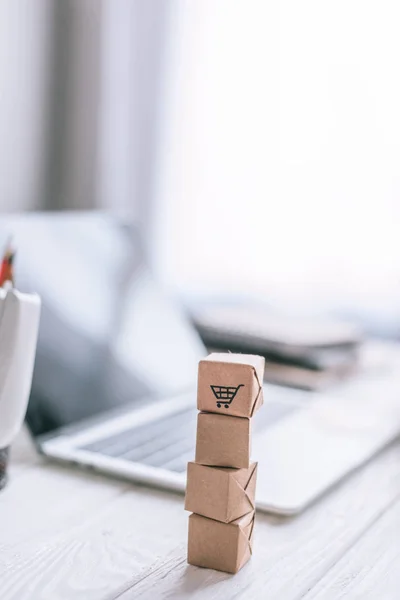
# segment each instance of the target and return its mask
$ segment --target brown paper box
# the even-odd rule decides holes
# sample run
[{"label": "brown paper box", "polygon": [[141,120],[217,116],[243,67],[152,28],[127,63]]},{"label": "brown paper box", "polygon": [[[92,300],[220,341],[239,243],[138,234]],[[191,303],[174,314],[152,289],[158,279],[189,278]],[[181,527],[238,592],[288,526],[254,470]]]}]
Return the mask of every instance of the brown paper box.
[{"label": "brown paper box", "polygon": [[195,462],[204,465],[238,468],[248,468],[250,464],[251,442],[251,420],[248,418],[242,418],[211,413],[206,413],[202,412],[198,414],[197,427],[197,440],[196,447]]},{"label": "brown paper box", "polygon": [[252,463],[248,469],[237,469],[205,466],[189,461],[188,467],[186,495],[185,500],[185,509],[203,516],[226,523],[230,522],[254,510],[254,505],[257,471],[257,463]]},{"label": "brown paper box", "polygon": [[188,553],[188,563],[197,566],[210,568],[230,573],[235,573],[240,570],[249,559],[252,552],[252,545],[254,518],[254,511],[230,523],[223,523],[195,514],[190,515],[189,520]]},{"label": "brown paper box", "polygon": [[251,417],[260,407],[263,403],[263,392],[262,387],[265,363],[265,358],[255,355],[220,353],[212,353],[205,359],[200,361],[198,375],[198,394],[197,406],[199,410],[242,417]]}]

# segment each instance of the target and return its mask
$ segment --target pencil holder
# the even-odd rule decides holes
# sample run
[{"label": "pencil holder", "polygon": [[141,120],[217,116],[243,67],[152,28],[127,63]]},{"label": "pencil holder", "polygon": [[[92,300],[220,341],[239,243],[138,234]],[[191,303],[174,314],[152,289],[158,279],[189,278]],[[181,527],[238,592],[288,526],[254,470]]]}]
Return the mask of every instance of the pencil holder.
[{"label": "pencil holder", "polygon": [[9,448],[4,448],[6,449],[0,449],[0,490],[4,487],[7,481],[7,469],[9,453]]}]

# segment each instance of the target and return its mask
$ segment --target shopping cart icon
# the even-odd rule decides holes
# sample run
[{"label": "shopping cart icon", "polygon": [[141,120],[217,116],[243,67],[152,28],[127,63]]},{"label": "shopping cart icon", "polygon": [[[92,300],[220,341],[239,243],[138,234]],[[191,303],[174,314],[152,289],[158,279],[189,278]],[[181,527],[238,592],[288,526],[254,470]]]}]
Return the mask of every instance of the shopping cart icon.
[{"label": "shopping cart icon", "polygon": [[217,400],[217,407],[221,408],[222,404],[227,410],[234,399],[239,389],[245,385],[241,384],[236,387],[220,386],[210,385],[214,395]]}]

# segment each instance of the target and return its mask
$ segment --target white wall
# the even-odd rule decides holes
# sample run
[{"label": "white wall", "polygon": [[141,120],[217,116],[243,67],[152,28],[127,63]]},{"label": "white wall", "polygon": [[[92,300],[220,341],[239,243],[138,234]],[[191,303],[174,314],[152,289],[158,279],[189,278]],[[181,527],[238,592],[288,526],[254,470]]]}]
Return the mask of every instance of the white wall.
[{"label": "white wall", "polygon": [[37,209],[82,208],[95,206],[94,186],[96,162],[97,132],[97,109],[99,102],[98,73],[101,1],[93,0],[0,0],[0,211],[11,211]]},{"label": "white wall", "polygon": [[150,217],[153,174],[153,160],[157,144],[158,109],[162,102],[162,81],[164,50],[170,4],[169,0],[0,0],[0,210],[106,208],[134,215],[146,223]]},{"label": "white wall", "polygon": [[315,302],[342,299],[365,306],[382,303],[392,307],[400,306],[400,246],[399,239],[400,195],[400,86],[399,72],[400,38],[398,31],[400,8],[394,0],[338,0],[334,2],[283,0],[278,1],[204,0],[200,2],[175,2],[180,19],[174,52],[175,70],[163,147],[162,175],[158,189],[159,215],[156,237],[160,241],[159,267],[167,279],[186,291],[217,289],[224,291],[245,290],[251,293],[283,293],[291,302],[306,298]]},{"label": "white wall", "polygon": [[44,171],[46,166],[44,149],[48,133],[48,124],[46,116],[48,109],[49,64],[51,57],[49,51],[50,40],[48,24],[50,0],[0,0],[0,211],[9,210],[29,209],[39,205],[44,191],[43,184]]},{"label": "white wall", "polygon": [[164,77],[168,77],[169,65],[166,61],[165,46],[169,33],[171,1],[167,0],[107,0],[103,3],[101,37],[101,82],[99,98],[99,126],[97,176],[97,196],[99,205],[133,215],[146,226],[151,216],[151,203],[153,196],[154,162],[157,150],[159,123],[164,101]]}]

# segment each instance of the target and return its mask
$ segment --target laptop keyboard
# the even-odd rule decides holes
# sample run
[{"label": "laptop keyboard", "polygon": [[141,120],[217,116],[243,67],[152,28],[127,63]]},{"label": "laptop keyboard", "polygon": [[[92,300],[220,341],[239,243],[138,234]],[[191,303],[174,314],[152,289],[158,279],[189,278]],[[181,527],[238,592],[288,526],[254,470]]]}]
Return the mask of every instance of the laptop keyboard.
[{"label": "laptop keyboard", "polygon": [[[127,430],[122,431],[107,438],[102,438],[80,448],[84,450],[164,469],[180,472],[185,472],[188,461],[194,460],[195,452],[196,427],[198,410],[191,408],[166,416],[161,419]],[[268,402],[254,419],[253,429],[254,433],[265,429],[299,408],[299,404],[272,402]]]}]

